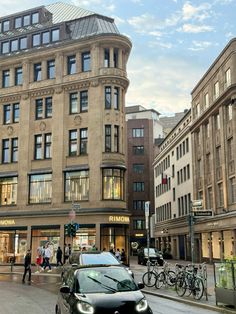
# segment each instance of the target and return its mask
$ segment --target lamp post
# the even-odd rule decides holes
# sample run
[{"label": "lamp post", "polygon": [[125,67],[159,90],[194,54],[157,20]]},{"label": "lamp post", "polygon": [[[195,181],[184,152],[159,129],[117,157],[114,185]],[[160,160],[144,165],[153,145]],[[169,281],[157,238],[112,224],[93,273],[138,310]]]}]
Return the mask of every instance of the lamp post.
[{"label": "lamp post", "polygon": [[[147,235],[147,241],[148,257],[147,263],[148,267],[148,272],[150,272],[150,259],[149,255],[150,241],[150,236],[149,219],[150,203],[150,201],[146,201],[145,204],[145,216]],[[149,279],[149,276],[148,277]]]}]

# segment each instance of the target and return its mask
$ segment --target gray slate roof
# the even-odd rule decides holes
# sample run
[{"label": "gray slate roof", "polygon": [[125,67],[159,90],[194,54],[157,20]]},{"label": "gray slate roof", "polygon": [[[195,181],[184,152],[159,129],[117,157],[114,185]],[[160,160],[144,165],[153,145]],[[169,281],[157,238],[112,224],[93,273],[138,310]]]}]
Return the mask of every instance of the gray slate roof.
[{"label": "gray slate roof", "polygon": [[53,14],[53,24],[72,20],[80,18],[94,14],[94,12],[83,9],[76,6],[60,2],[56,2],[58,3],[55,3],[45,6],[46,9]]}]

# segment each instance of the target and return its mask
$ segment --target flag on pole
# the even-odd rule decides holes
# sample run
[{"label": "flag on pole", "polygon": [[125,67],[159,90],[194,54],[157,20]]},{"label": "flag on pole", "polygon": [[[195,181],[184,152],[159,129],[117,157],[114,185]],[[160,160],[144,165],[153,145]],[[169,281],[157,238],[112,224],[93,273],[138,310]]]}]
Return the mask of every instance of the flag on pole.
[{"label": "flag on pole", "polygon": [[163,173],[162,174],[162,184],[167,184],[167,175]]}]

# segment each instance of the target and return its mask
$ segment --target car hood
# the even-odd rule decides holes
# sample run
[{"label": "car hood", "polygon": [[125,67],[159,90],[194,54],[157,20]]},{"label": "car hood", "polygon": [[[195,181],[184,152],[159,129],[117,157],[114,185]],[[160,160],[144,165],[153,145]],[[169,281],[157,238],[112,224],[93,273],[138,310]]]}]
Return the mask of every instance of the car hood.
[{"label": "car hood", "polygon": [[95,308],[95,312],[100,314],[106,314],[111,313],[113,314],[115,310],[122,314],[134,313],[135,305],[144,297],[141,291],[137,290],[138,291],[130,291],[111,293],[93,293],[84,295],[80,294],[76,294],[77,299],[86,302],[90,304]]}]

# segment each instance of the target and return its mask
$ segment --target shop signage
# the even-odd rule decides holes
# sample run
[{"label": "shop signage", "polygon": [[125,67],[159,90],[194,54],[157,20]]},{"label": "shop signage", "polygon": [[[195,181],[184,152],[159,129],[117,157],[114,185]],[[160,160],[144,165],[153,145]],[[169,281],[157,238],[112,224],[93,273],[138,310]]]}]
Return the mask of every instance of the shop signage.
[{"label": "shop signage", "polygon": [[0,225],[3,225],[1,226],[6,225],[15,225],[15,223],[14,219],[10,219],[8,220],[0,220]]},{"label": "shop signage", "polygon": [[142,233],[138,234],[135,234],[136,237],[143,237],[145,235]]},{"label": "shop signage", "polygon": [[109,216],[109,222],[118,222],[129,223],[130,221],[129,217],[123,216]]},{"label": "shop signage", "polygon": [[195,211],[194,214],[195,217],[201,217],[212,216],[213,213],[212,210],[201,210],[203,211],[198,210],[200,211]]}]

